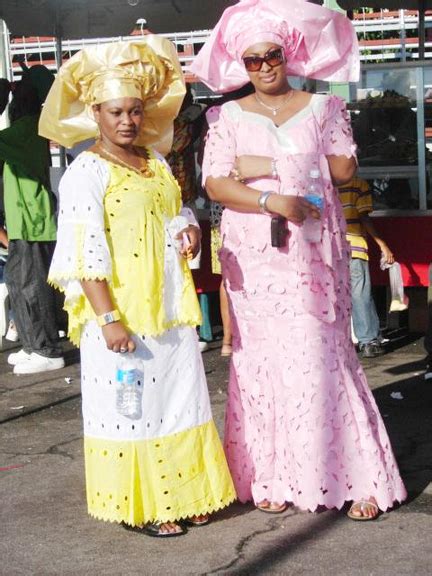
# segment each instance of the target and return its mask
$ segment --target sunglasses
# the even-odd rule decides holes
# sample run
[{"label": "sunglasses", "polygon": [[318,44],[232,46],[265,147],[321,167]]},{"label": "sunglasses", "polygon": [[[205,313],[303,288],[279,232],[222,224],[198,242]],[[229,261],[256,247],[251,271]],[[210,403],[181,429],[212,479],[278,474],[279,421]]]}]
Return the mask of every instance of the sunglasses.
[{"label": "sunglasses", "polygon": [[284,62],[284,53],[282,48],[276,48],[268,51],[263,57],[259,56],[247,56],[242,59],[245,67],[247,71],[252,72],[256,72],[260,71],[264,62],[272,68],[276,67],[280,65]]}]

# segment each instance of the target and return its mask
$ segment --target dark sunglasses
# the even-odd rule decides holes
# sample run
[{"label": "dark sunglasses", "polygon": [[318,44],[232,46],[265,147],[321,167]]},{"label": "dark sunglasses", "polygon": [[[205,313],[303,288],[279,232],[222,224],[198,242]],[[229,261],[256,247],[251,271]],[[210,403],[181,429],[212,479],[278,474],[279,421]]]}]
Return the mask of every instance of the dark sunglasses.
[{"label": "dark sunglasses", "polygon": [[263,57],[259,56],[247,56],[242,59],[245,67],[247,71],[251,72],[255,72],[260,71],[264,62],[272,68],[276,67],[280,65],[284,62],[284,53],[282,48],[275,48],[277,49],[272,49],[266,53]]}]

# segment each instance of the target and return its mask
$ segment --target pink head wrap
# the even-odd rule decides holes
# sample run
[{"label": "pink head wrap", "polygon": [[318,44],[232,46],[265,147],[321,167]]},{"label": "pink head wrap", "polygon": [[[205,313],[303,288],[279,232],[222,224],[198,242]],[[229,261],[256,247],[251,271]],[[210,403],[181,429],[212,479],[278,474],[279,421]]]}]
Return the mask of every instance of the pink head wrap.
[{"label": "pink head wrap", "polygon": [[356,33],[350,21],[342,14],[303,0],[241,0],[236,4],[226,9],[200,52],[190,67],[190,71],[216,92],[227,92],[238,88],[247,83],[249,79],[241,58],[247,48],[257,43],[270,42],[283,46],[285,52],[287,74],[336,82],[359,81],[359,54]]}]

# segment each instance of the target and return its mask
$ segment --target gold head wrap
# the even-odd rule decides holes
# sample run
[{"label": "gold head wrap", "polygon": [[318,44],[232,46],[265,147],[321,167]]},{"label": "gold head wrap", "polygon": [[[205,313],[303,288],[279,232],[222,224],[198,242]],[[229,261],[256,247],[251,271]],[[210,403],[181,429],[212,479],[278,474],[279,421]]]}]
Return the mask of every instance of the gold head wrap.
[{"label": "gold head wrap", "polygon": [[144,115],[140,133],[135,141],[136,145],[152,145],[163,154],[167,154],[172,145],[173,129],[173,122],[178,113],[185,94],[185,83],[175,47],[168,39],[155,35],[148,35],[139,40],[128,42],[118,42],[85,48],[71,58],[61,67],[45,102],[39,122],[39,134],[66,147],[71,147],[81,141],[97,136],[97,125],[93,117],[92,106],[114,99],[125,97],[133,97],[141,99],[144,104]]}]

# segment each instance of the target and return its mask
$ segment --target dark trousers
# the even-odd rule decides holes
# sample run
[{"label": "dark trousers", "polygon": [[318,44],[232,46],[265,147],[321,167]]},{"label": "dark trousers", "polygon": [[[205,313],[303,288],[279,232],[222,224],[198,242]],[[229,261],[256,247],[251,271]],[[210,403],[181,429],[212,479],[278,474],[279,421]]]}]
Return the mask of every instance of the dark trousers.
[{"label": "dark trousers", "polygon": [[21,240],[10,240],[8,250],[8,256],[5,269],[5,277],[16,327],[24,349],[28,353],[34,352],[47,357],[58,357],[63,354],[59,342],[56,318],[56,307],[54,291],[47,283],[48,272],[56,242],[32,242]]}]

